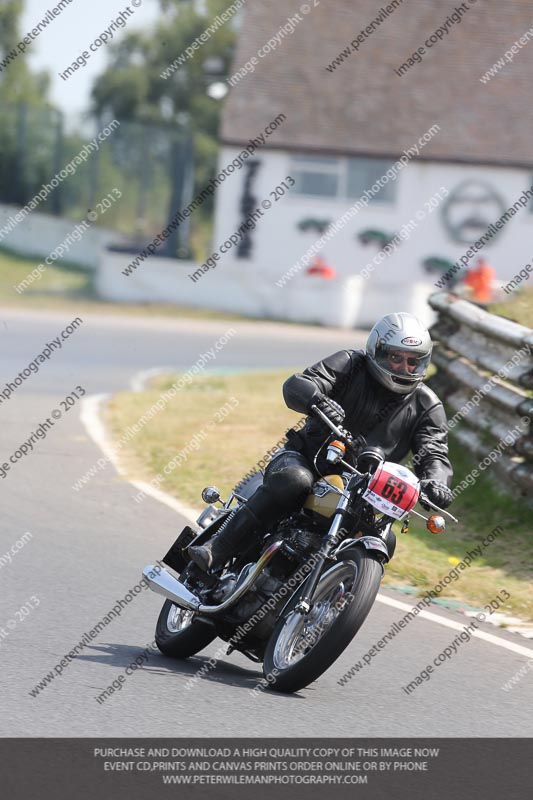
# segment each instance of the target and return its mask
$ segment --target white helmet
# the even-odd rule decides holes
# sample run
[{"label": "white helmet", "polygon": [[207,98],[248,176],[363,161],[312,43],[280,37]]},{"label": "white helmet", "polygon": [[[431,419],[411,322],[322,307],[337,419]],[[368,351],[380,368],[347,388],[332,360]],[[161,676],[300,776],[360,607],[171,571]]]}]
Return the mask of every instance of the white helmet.
[{"label": "white helmet", "polygon": [[421,383],[424,378],[431,359],[432,343],[428,330],[415,316],[402,312],[385,315],[375,324],[370,333],[366,344],[367,363],[371,374],[386,388],[399,394],[409,394]]}]

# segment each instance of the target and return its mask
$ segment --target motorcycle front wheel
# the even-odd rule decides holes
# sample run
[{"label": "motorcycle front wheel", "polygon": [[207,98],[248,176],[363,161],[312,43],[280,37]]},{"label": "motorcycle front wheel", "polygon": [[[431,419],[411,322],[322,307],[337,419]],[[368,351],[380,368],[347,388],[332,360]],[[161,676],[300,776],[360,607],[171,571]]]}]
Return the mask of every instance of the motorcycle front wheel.
[{"label": "motorcycle front wheel", "polygon": [[309,685],[327,670],[341,654],[352,640],[368,615],[378,592],[382,575],[382,565],[359,546],[343,551],[338,561],[322,574],[313,597],[313,608],[307,616],[295,610],[299,597],[295,596],[287,606],[275,627],[265,651],[263,671],[269,689],[284,692],[295,692]]},{"label": "motorcycle front wheel", "polygon": [[182,609],[167,599],[162,608],[157,622],[155,639],[158,648],[164,655],[178,659],[185,659],[197,653],[211,643],[217,636],[212,626],[195,620],[195,612]]}]

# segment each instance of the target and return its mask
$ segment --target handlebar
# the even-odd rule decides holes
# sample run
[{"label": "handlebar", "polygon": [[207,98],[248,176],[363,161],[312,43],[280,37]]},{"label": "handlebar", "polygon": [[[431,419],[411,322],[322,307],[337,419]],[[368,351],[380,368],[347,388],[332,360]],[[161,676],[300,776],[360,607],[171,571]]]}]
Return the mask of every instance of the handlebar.
[{"label": "handlebar", "polygon": [[310,410],[322,419],[322,420],[332,431],[337,436],[344,441],[347,446],[356,456],[360,450],[360,445],[356,444],[356,441],[349,431],[332,423],[325,413],[320,410],[317,405],[312,405]]},{"label": "handlebar", "polygon": [[442,514],[447,516],[456,523],[460,521],[456,518],[448,511],[439,507],[431,501],[429,499],[423,492],[420,492],[418,502],[422,504],[427,504],[430,508],[435,510]]},{"label": "handlebar", "polygon": [[[318,416],[331,430],[334,434],[344,441],[347,447],[357,456],[361,450],[361,445],[357,443],[353,436],[345,429],[332,423],[330,419],[316,405],[312,405],[310,410]],[[433,509],[447,516],[458,524],[458,520],[449,512],[437,506],[422,492],[419,493],[419,502],[425,503]]]}]

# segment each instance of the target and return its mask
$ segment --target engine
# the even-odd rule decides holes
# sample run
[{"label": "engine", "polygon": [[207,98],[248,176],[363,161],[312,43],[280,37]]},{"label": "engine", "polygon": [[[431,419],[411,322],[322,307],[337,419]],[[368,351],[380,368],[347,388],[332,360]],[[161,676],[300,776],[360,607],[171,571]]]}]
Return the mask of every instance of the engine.
[{"label": "engine", "polygon": [[324,522],[304,513],[292,514],[281,521],[278,526],[275,533],[275,538],[281,538],[286,543],[285,551],[295,556],[298,561],[303,561],[312,553],[317,551],[320,547],[322,537],[324,534]]},{"label": "engine", "polygon": [[[269,638],[277,615],[296,587],[297,583],[287,588],[287,583],[292,576],[301,581],[310,570],[311,566],[305,566],[311,554],[318,551],[323,533],[320,524],[304,513],[297,513],[284,518],[264,540],[263,549],[276,541],[283,540],[284,545],[267,565],[252,587],[230,612],[232,620],[244,627],[250,625],[249,633],[244,640],[265,640]],[[224,588],[226,596],[237,588],[241,580],[246,577],[246,567],[240,579],[227,577],[227,583]]]}]

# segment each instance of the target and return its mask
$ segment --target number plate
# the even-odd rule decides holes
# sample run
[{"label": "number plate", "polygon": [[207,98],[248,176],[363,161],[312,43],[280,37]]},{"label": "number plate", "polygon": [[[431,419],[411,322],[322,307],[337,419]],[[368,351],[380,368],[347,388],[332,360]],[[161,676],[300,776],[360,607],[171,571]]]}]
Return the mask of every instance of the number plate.
[{"label": "number plate", "polygon": [[184,551],[187,547],[196,537],[199,534],[189,526],[185,526],[177,539],[161,561],[175,571],[179,573],[184,569],[190,559],[184,556]]},{"label": "number plate", "polygon": [[417,477],[407,468],[392,462],[384,462],[376,471],[370,482],[368,487],[363,496],[368,503],[378,510],[394,518],[400,519],[406,515],[417,503],[420,491],[420,483]]}]

